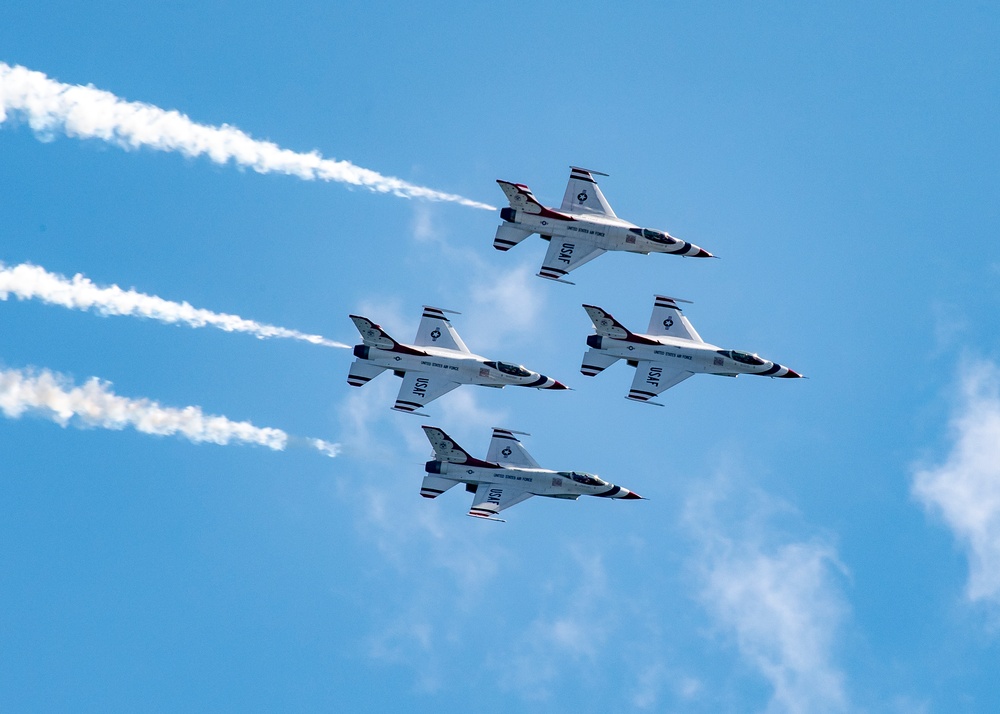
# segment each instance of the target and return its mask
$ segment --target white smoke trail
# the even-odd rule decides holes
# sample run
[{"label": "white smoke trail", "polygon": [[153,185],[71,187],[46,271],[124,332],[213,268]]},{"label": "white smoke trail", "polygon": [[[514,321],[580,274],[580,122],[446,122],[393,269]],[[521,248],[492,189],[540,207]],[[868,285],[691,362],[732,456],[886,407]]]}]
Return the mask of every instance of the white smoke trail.
[{"label": "white smoke trail", "polygon": [[[8,418],[17,419],[27,412],[47,418],[65,427],[72,422],[85,426],[117,430],[131,427],[142,433],[181,436],[195,443],[208,442],[222,445],[235,444],[255,444],[279,451],[284,450],[292,437],[280,429],[256,426],[246,421],[238,422],[222,416],[204,414],[198,406],[179,408],[165,407],[150,399],[131,399],[116,395],[111,388],[111,384],[92,377],[81,386],[75,386],[66,376],[46,370],[0,369],[0,411]],[[307,439],[308,444],[332,458],[339,452],[339,446],[319,439]]]},{"label": "white smoke trail", "polygon": [[22,300],[39,299],[47,303],[80,310],[92,309],[103,315],[120,315],[150,318],[168,323],[183,323],[193,327],[212,326],[228,332],[242,332],[252,334],[259,338],[285,338],[302,340],[313,344],[336,348],[349,348],[349,345],[329,340],[323,337],[281,327],[263,324],[234,315],[194,308],[187,302],[175,302],[131,290],[124,290],[116,285],[105,287],[98,286],[82,275],[77,273],[72,279],[26,263],[9,268],[0,260],[0,300],[6,300],[11,294]]},{"label": "white smoke trail", "polygon": [[260,173],[281,173],[305,179],[341,182],[403,197],[452,202],[469,207],[493,211],[495,207],[459,196],[430,189],[359,167],[347,161],[326,159],[316,152],[302,153],[284,149],[271,142],[256,140],[240,130],[225,124],[217,127],[197,123],[174,109],[169,111],[141,102],[130,102],[95,87],[60,83],[39,72],[0,62],[0,124],[7,120],[8,112],[24,117],[34,131],[45,136],[59,130],[72,137],[101,139],[127,149],[146,147],[162,151],[177,151],[188,157],[206,156],[215,163],[224,164],[230,161]]}]

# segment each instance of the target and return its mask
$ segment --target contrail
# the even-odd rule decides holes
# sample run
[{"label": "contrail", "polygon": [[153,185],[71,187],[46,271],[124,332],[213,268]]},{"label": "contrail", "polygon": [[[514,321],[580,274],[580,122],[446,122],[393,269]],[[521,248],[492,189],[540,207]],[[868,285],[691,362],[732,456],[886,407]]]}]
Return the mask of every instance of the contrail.
[{"label": "contrail", "polygon": [[67,376],[45,370],[0,369],[0,410],[7,418],[16,419],[28,411],[64,426],[71,424],[117,430],[131,427],[140,432],[159,435],[178,435],[195,443],[236,444],[255,444],[279,451],[284,450],[290,441],[306,443],[332,458],[339,452],[339,445],[317,439],[299,439],[277,428],[259,427],[245,421],[237,422],[222,416],[204,414],[198,406],[179,408],[165,407],[150,399],[131,399],[116,395],[111,388],[111,384],[92,377],[81,386],[75,386]]},{"label": "contrail", "polygon": [[80,310],[94,310],[102,315],[122,315],[149,318],[168,323],[182,323],[194,327],[212,326],[228,332],[242,332],[251,334],[259,338],[285,338],[301,340],[326,347],[347,348],[351,346],[319,336],[260,323],[233,315],[195,308],[186,302],[175,302],[131,290],[124,290],[116,285],[105,287],[98,286],[79,273],[69,279],[34,265],[24,263],[10,268],[0,261],[0,300],[6,300],[10,294],[22,300],[37,299],[47,303]]},{"label": "contrail", "polygon": [[141,102],[130,102],[92,86],[72,85],[58,82],[39,72],[0,62],[0,124],[7,120],[8,112],[25,118],[32,129],[44,137],[60,130],[72,137],[100,139],[127,149],[146,147],[162,151],[177,151],[188,157],[206,156],[220,165],[231,161],[260,173],[283,173],[304,179],[340,182],[402,197],[451,202],[472,208],[496,210],[493,206],[417,185],[342,161],[323,158],[318,152],[301,153],[282,148],[272,142],[256,140],[237,128],[224,124],[218,127],[197,123],[174,109],[169,111]]}]

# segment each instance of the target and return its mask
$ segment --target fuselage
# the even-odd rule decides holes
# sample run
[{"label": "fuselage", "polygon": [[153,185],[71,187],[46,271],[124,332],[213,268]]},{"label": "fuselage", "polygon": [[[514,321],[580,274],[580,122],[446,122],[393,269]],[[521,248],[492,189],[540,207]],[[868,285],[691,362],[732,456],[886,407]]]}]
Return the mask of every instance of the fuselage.
[{"label": "fuselage", "polygon": [[655,253],[668,253],[694,257],[713,257],[710,253],[699,247],[674,237],[663,231],[643,228],[622,219],[599,215],[564,213],[546,209],[541,215],[508,207],[501,210],[501,219],[522,230],[538,233],[544,238],[552,240],[565,239],[569,242],[582,239],[608,251],[624,251],[644,254]]},{"label": "fuselage", "polygon": [[[565,385],[556,380],[513,363],[488,360],[484,357],[472,353],[429,347],[417,347],[405,345],[406,353],[394,350],[384,350],[374,347],[359,345],[354,348],[354,355],[375,365],[392,370],[397,373],[422,372],[454,382],[494,387],[519,386],[547,389],[566,389]],[[420,388],[419,378],[415,390]]]},{"label": "fuselage", "polygon": [[[620,499],[641,499],[638,495],[628,489],[607,482],[595,475],[583,472],[562,472],[545,469],[517,468],[505,467],[495,464],[478,466],[433,460],[426,463],[425,468],[427,474],[474,486],[482,484],[514,485],[534,495],[568,499],[575,499],[582,495]],[[494,497],[499,500],[499,493]]]},{"label": "fuselage", "polygon": [[[588,346],[632,363],[646,360],[657,363],[663,363],[667,368],[691,372],[733,376],[744,374],[788,378],[796,378],[802,376],[795,371],[752,354],[735,350],[728,350],[706,343],[699,343],[667,336],[633,335],[633,339],[618,339],[594,334],[587,338]],[[649,378],[655,380],[655,374]]]}]

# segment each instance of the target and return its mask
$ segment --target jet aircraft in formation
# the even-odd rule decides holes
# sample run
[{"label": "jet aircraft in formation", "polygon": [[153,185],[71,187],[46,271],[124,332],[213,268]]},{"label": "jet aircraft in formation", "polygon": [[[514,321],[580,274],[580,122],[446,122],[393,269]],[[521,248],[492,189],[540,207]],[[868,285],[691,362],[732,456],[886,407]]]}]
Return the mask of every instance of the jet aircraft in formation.
[{"label": "jet aircraft in formation", "polygon": [[[609,250],[639,253],[668,253],[692,257],[715,257],[706,250],[661,231],[640,227],[616,217],[594,178],[597,172],[571,166],[570,179],[559,210],[543,206],[525,185],[498,180],[511,205],[501,210],[502,223],[497,229],[493,247],[505,252],[535,232],[550,243],[538,276],[570,284],[563,276]],[[355,347],[347,383],[358,388],[388,369],[403,380],[393,410],[427,416],[416,410],[463,384],[501,388],[508,385],[565,391],[566,385],[514,363],[489,360],[470,351],[441,308],[425,306],[413,345],[398,342],[367,317],[351,315],[364,343]],[[593,377],[622,358],[637,370],[627,399],[663,406],[649,400],[698,372],[733,377],[743,374],[788,378],[802,377],[798,372],[753,354],[706,343],[683,314],[677,302],[689,302],[657,294],[647,333],[633,333],[602,308],[584,304],[597,333],[590,335],[580,372]],[[535,495],[576,500],[581,494],[616,499],[641,499],[637,494],[585,472],[542,470],[511,430],[495,428],[485,461],[473,457],[438,427],[422,427],[435,452],[432,460],[427,462],[420,495],[433,499],[461,482],[474,496],[469,516],[500,521],[498,513]]]},{"label": "jet aircraft in formation", "polygon": [[440,428],[429,426],[422,427],[434,451],[434,459],[427,462],[420,492],[421,496],[433,499],[459,483],[466,483],[466,490],[475,494],[468,516],[504,522],[496,517],[498,513],[533,496],[538,496],[574,500],[583,495],[617,499],[637,500],[643,498],[628,489],[606,482],[594,474],[572,471],[555,471],[541,468],[511,430],[495,428],[485,461],[475,458],[462,448]]},{"label": "jet aircraft in formation", "polygon": [[695,245],[672,236],[668,232],[641,227],[616,217],[593,176],[605,174],[571,166],[570,179],[559,210],[542,205],[526,185],[496,180],[511,204],[500,211],[503,222],[497,229],[493,245],[497,250],[507,251],[534,232],[550,243],[538,276],[571,284],[564,276],[578,267],[610,250],[645,254],[654,253],[668,253],[692,257],[714,257],[711,253]]},{"label": "jet aircraft in formation", "polygon": [[583,305],[597,332],[586,339],[588,349],[584,356],[581,371],[585,376],[594,376],[621,359],[637,369],[627,399],[664,406],[650,399],[697,373],[703,373],[734,377],[744,373],[781,378],[798,378],[803,375],[793,370],[750,353],[723,348],[704,342],[676,303],[688,301],[657,295],[654,300],[654,306],[646,334],[633,333],[602,308],[591,305]]},{"label": "jet aircraft in formation", "polygon": [[347,381],[350,386],[362,387],[385,370],[391,370],[403,379],[393,410],[422,415],[418,409],[463,384],[470,384],[500,388],[510,385],[565,391],[566,386],[558,381],[514,363],[489,360],[470,351],[440,308],[425,306],[413,346],[397,342],[378,325],[366,317],[350,315],[363,340],[363,344],[355,346],[353,353],[356,359],[351,365]]}]

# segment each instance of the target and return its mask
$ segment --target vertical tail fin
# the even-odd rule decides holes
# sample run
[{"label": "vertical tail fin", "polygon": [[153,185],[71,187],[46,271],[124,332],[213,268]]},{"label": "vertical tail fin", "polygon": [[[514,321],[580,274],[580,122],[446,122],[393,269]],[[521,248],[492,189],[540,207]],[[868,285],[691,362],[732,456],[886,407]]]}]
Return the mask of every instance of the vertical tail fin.
[{"label": "vertical tail fin", "polygon": [[655,344],[655,341],[632,332],[602,308],[596,306],[583,304],[583,306],[591,320],[599,336],[614,339],[644,344]]},{"label": "vertical tail fin", "polygon": [[634,334],[602,308],[595,306],[583,304],[583,306],[591,320],[598,334],[603,337],[608,337],[621,340],[630,338]]},{"label": "vertical tail fin", "polygon": [[511,208],[517,211],[538,216],[563,220],[574,220],[572,217],[546,207],[539,202],[528,187],[523,184],[518,184],[498,179],[497,182],[507,197]]},{"label": "vertical tail fin", "polygon": [[460,446],[439,427],[423,426],[424,431],[433,449],[437,460],[447,463],[465,464],[472,466],[482,466],[489,467],[494,465],[475,458]]},{"label": "vertical tail fin", "polygon": [[365,346],[383,350],[415,355],[419,355],[423,353],[397,342],[379,325],[364,316],[350,315],[363,340]]}]

